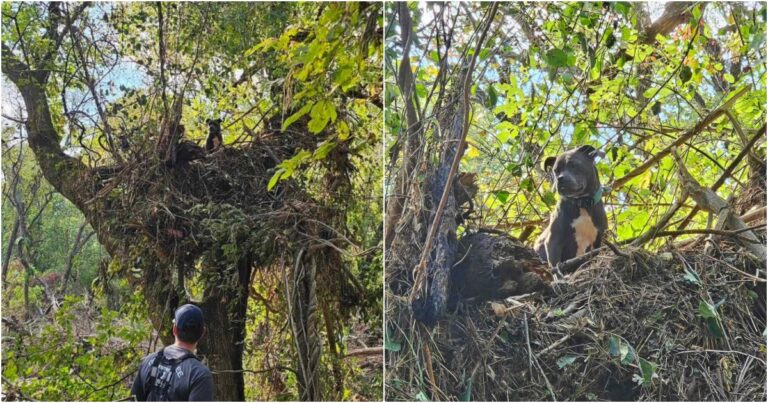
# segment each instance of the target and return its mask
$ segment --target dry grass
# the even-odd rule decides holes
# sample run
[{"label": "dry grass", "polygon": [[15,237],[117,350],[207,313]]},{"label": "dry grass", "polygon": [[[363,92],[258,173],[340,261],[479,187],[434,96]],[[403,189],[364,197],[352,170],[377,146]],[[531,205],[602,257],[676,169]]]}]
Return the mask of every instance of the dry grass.
[{"label": "dry grass", "polygon": [[[743,400],[766,401],[766,361],[765,272],[762,264],[729,244],[721,243],[717,251],[707,254],[700,251],[671,251],[653,254],[640,250],[630,251],[628,260],[607,252],[597,257],[555,287],[556,293],[551,298],[536,294],[502,301],[479,303],[463,302],[431,331],[413,320],[406,300],[387,291],[387,400],[484,400],[488,401],[603,400]],[[718,305],[715,329],[711,330],[700,312],[701,303]],[[642,386],[642,363],[656,366],[651,382]],[[723,330],[722,338],[714,335],[718,322]],[[741,272],[761,277],[761,281],[754,281]]]}]

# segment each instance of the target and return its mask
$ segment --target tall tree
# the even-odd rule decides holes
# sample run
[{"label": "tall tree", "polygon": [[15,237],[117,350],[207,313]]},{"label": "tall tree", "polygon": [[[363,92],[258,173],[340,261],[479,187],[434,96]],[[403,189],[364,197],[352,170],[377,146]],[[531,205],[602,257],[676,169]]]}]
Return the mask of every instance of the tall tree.
[{"label": "tall tree", "polygon": [[[300,396],[308,401],[322,398],[321,338],[317,332],[315,305],[339,307],[350,288],[362,293],[342,256],[354,244],[329,223],[344,223],[344,213],[317,197],[317,185],[301,176],[304,165],[337,182],[349,178],[352,166],[338,163],[371,152],[368,125],[375,120],[381,76],[371,69],[380,54],[376,38],[380,6],[358,3],[300,7],[292,5],[204,4],[181,8],[180,4],[3,4],[3,52],[2,70],[18,90],[25,104],[27,140],[46,180],[79,209],[112,259],[107,272],[126,276],[143,291],[155,330],[169,344],[173,307],[194,299],[204,310],[209,331],[199,347],[214,373],[218,400],[244,400],[243,358],[247,307],[253,270],[283,270],[287,279],[288,315],[295,324],[296,358]],[[205,157],[201,148],[189,139],[206,135],[197,125],[212,113],[233,116],[224,129],[242,134],[232,137],[224,149]],[[125,57],[142,67],[140,75],[119,81],[111,71],[122,68]],[[280,94],[279,99],[254,101],[255,96],[266,93]],[[260,12],[281,17],[269,24]],[[136,88],[143,78],[153,85]],[[243,25],[231,26],[229,17],[237,19]],[[285,31],[287,21],[295,23]]]}]

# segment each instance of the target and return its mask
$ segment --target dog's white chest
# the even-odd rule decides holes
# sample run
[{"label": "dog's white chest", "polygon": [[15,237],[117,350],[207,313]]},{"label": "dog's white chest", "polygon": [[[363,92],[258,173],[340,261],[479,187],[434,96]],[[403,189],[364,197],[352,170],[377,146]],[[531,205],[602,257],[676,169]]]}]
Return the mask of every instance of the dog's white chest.
[{"label": "dog's white chest", "polygon": [[584,254],[589,246],[593,244],[597,238],[598,231],[586,209],[580,207],[580,215],[573,221],[571,225],[574,229],[577,248],[577,256]]}]

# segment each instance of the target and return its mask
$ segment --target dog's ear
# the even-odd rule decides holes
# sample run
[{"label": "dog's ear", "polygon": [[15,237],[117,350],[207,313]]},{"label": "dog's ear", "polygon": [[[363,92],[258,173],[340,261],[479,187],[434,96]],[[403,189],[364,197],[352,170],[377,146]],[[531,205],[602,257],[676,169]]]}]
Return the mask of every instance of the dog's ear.
[{"label": "dog's ear", "polygon": [[208,126],[211,122],[211,119],[206,119],[205,122]]},{"label": "dog's ear", "polygon": [[597,157],[603,157],[606,155],[603,151],[595,149],[596,148],[590,145],[584,145],[579,147],[576,151],[579,152],[586,154],[588,156],[593,159]]},{"label": "dog's ear", "polygon": [[556,157],[552,156],[545,158],[542,168],[543,166],[544,171],[548,173],[549,172],[550,172],[556,160]]},{"label": "dog's ear", "polygon": [[219,124],[223,123],[223,119],[220,118],[218,119],[217,120]]}]

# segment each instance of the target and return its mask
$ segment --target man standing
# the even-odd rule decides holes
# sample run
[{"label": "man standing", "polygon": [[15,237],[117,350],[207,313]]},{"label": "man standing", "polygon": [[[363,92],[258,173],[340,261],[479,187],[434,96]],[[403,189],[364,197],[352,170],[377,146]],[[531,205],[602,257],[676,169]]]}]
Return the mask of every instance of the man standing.
[{"label": "man standing", "polygon": [[132,393],[138,401],[214,401],[214,384],[211,372],[194,354],[198,342],[205,333],[204,319],[202,309],[192,304],[182,306],[176,310],[173,328],[175,343],[145,357],[140,366],[132,388]]}]

